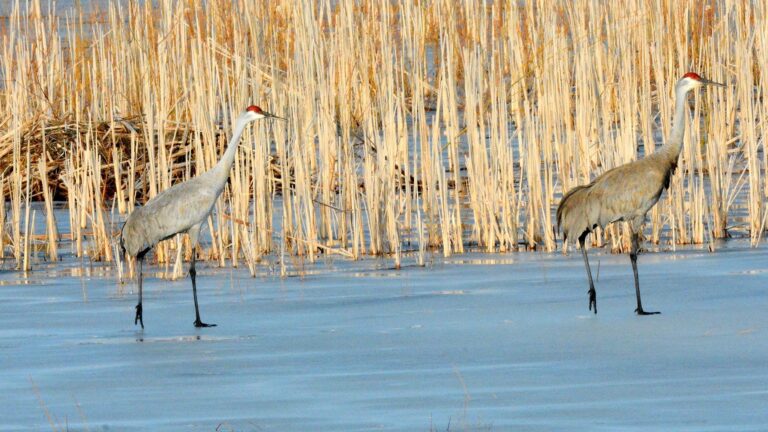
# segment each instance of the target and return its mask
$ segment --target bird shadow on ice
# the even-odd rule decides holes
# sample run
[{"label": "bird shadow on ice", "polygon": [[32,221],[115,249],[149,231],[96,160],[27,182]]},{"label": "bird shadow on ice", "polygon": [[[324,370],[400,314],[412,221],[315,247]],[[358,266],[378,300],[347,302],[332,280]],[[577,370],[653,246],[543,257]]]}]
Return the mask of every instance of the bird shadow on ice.
[{"label": "bird shadow on ice", "polygon": [[81,340],[76,342],[77,345],[115,345],[139,343],[152,344],[181,344],[203,342],[218,342],[253,340],[257,337],[254,335],[232,336],[216,336],[199,334],[195,335],[165,336],[145,336],[141,332],[137,332],[135,336],[100,337],[86,340]]}]

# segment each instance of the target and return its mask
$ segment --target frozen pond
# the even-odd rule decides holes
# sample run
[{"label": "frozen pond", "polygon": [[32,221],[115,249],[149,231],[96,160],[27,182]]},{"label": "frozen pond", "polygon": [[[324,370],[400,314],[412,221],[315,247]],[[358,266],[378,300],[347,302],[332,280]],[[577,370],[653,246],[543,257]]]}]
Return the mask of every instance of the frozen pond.
[{"label": "frozen pond", "polygon": [[471,255],[445,260],[435,255],[429,266],[389,270],[390,261],[327,261],[304,268],[304,275],[281,279],[266,265],[255,280],[244,270],[223,270],[198,265],[202,320],[219,324],[215,328],[195,330],[189,280],[169,282],[151,276],[145,281],[144,332],[133,326],[134,285],[117,285],[112,270],[71,264],[46,268],[42,265],[26,279],[16,272],[0,271],[0,430],[227,431],[548,431],[599,430],[734,431],[765,430],[768,420],[768,248],[749,249],[743,241],[730,241],[713,254],[697,250],[643,254],[639,261],[645,307],[664,312],[661,316],[635,317],[631,267],[627,256],[592,251],[593,272],[599,265],[598,316],[588,314],[585,276],[580,255],[543,254]]}]

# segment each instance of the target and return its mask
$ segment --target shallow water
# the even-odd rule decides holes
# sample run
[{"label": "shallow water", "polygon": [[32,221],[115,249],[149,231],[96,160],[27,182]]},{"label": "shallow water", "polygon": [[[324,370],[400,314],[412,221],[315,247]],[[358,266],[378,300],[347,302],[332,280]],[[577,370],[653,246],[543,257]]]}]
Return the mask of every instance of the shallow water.
[{"label": "shallow water", "polygon": [[[122,4],[126,4],[128,0],[55,0],[55,2],[50,0],[41,0],[40,3],[42,13],[46,13],[50,10],[49,7],[51,3],[55,3],[55,10],[58,15],[65,15],[74,10],[79,4],[83,9],[88,10],[94,7],[103,7],[116,1]],[[0,3],[0,16],[7,16],[12,12],[16,2],[15,0],[2,0]],[[22,0],[19,3],[22,11],[26,11],[26,2]]]},{"label": "shallow water", "polygon": [[597,283],[599,316],[588,313],[585,279],[580,255],[549,254],[472,255],[446,260],[434,255],[430,266],[388,270],[389,261],[326,261],[308,268],[306,275],[280,279],[265,265],[254,280],[243,270],[224,270],[201,266],[199,280],[202,319],[219,324],[216,328],[195,330],[189,281],[145,280],[145,331],[133,326],[134,285],[120,286],[109,272],[73,264],[46,267],[29,275],[0,271],[0,431],[15,430],[102,430],[205,431],[222,430],[255,431],[470,430],[610,430],[725,431],[763,430],[768,422],[768,340],[765,333],[768,326],[768,248],[749,249],[744,242],[730,241],[714,254],[693,250],[644,254],[639,258],[645,309],[664,311],[659,317],[635,317],[631,267],[626,256],[591,251],[593,269],[601,274]]}]

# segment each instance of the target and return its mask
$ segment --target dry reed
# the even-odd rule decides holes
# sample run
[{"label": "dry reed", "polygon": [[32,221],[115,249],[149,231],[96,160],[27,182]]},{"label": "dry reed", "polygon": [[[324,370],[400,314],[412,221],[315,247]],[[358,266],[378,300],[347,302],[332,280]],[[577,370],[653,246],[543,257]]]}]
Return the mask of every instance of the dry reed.
[{"label": "dry reed", "polygon": [[[679,167],[667,195],[650,214],[647,238],[659,244],[703,243],[735,233],[761,238],[766,211],[768,154],[764,150],[767,110],[768,0],[750,2],[645,0],[601,2],[434,0],[384,2],[341,0],[251,2],[244,0],[185,0],[129,1],[124,9],[113,3],[96,10],[45,11],[40,0],[30,0],[28,9],[17,4],[0,29],[4,48],[0,52],[0,198],[10,206],[0,208],[0,257],[11,252],[19,267],[28,267],[31,200],[44,202],[49,259],[56,260],[59,234],[52,202],[67,199],[73,254],[111,262],[116,256],[114,241],[125,214],[161,191],[212,167],[225,147],[234,117],[249,103],[258,103],[289,121],[257,124],[246,134],[229,183],[207,224],[209,238],[199,256],[222,265],[245,265],[253,275],[264,254],[278,252],[283,273],[288,254],[315,260],[321,253],[356,258],[366,255],[390,254],[397,267],[413,239],[421,265],[429,248],[447,256],[474,248],[490,252],[557,248],[553,212],[562,192],[610,168],[656,151],[668,134],[676,79],[690,69],[730,86],[696,96]],[[182,261],[190,258],[189,241],[169,240],[158,247],[155,256],[171,276],[180,277]],[[618,225],[593,237],[594,244],[626,247],[625,229]]]}]

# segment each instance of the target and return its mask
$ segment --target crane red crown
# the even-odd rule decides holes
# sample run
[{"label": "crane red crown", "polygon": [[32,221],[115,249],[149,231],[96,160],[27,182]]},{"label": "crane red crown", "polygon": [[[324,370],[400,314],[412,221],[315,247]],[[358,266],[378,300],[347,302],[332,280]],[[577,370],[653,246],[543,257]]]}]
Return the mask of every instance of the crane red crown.
[{"label": "crane red crown", "polygon": [[701,81],[702,79],[699,75],[693,72],[688,72],[682,77],[685,78],[689,78],[693,79],[697,81]]},{"label": "crane red crown", "polygon": [[262,109],[259,107],[255,105],[251,105],[245,110],[248,111],[254,112],[258,114],[262,113]]}]

